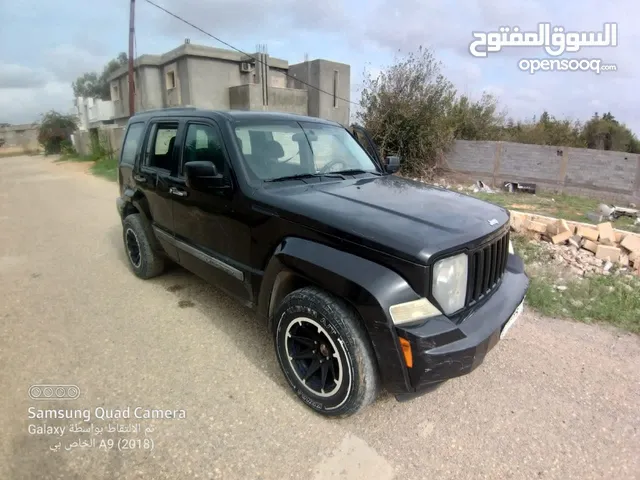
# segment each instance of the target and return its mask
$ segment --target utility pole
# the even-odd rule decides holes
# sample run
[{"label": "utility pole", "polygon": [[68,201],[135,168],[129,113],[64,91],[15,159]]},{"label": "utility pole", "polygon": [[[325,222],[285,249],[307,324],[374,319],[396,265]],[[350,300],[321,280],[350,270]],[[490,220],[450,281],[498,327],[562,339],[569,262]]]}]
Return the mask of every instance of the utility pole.
[{"label": "utility pole", "polygon": [[134,80],[134,27],[135,5],[135,0],[130,0],[130,14],[129,37],[128,71],[128,80],[129,102],[129,112],[130,116],[133,116],[135,112],[135,103]]}]

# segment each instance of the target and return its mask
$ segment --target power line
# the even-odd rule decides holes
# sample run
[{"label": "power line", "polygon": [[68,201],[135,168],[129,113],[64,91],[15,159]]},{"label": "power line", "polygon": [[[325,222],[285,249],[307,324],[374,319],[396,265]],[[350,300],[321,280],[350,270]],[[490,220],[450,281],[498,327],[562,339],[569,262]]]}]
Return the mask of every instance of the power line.
[{"label": "power line", "polygon": [[[232,49],[246,56],[256,62],[267,65],[264,61],[260,60],[213,35],[185,19],[150,0],[143,0],[151,5],[161,10],[180,21],[194,28],[204,34]],[[283,72],[285,76],[293,79],[307,86],[337,99],[357,106],[361,106],[360,104],[333,94],[311,84],[299,79],[296,77],[291,75],[287,72]]]}]

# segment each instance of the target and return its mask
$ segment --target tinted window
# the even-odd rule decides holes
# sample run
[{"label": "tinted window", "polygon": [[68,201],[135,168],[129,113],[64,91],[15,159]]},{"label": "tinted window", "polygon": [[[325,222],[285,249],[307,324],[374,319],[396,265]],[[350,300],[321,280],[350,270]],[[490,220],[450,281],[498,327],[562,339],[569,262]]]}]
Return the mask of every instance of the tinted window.
[{"label": "tinted window", "polygon": [[144,123],[133,123],[128,128],[122,150],[121,162],[132,165],[135,163],[135,157],[144,128]]},{"label": "tinted window", "polygon": [[[245,125],[239,124],[235,128],[236,135],[242,142],[242,150],[245,161],[252,173],[258,178],[264,180],[274,179],[294,175],[323,173],[354,169],[373,172],[377,171],[376,165],[353,137],[343,127],[318,123],[278,122],[261,124],[253,122]],[[247,139],[250,139],[251,149],[246,147]]]},{"label": "tinted window", "polygon": [[220,134],[217,128],[210,125],[200,124],[188,124],[183,157],[183,162],[198,161],[209,161],[214,163],[218,172],[224,173],[225,169],[225,161],[223,145]]},{"label": "tinted window", "polygon": [[177,158],[173,153],[173,149],[178,126],[176,123],[158,123],[152,127],[146,151],[146,164],[147,166],[167,170],[174,173],[177,169]]}]

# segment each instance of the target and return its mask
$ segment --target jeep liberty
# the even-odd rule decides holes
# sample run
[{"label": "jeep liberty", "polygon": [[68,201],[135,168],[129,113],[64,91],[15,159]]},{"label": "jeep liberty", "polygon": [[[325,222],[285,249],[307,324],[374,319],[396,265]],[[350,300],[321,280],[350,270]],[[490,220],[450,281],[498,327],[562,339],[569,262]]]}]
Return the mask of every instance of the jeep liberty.
[{"label": "jeep liberty", "polygon": [[460,193],[392,175],[399,167],[398,157],[381,158],[366,131],[315,118],[288,114],[240,111],[218,112],[184,107],[144,112],[129,118],[119,160],[117,207],[122,220],[125,251],[133,273],[144,280],[159,275],[169,259],[232,295],[263,317],[273,338],[277,360],[291,388],[304,403],[317,412],[332,416],[348,416],[370,404],[382,387],[402,401],[424,393],[444,381],[474,371],[519,316],[529,283],[522,260],[513,251],[509,237],[509,211]]}]

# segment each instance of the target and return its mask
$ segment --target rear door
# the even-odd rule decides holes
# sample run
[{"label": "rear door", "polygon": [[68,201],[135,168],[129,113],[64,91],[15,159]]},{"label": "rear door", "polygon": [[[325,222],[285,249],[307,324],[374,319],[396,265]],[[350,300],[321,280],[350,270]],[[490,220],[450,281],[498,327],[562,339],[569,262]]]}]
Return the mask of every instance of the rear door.
[{"label": "rear door", "polygon": [[[174,146],[178,133],[180,124],[177,119],[162,118],[150,122],[147,127],[144,146],[139,159],[139,165],[133,177],[137,187],[143,194],[147,202],[153,226],[172,238],[174,233],[173,214],[173,198],[170,192],[170,179],[178,169],[178,158],[177,150]],[[175,257],[175,247],[158,235],[159,239],[169,255]]]},{"label": "rear door", "polygon": [[129,124],[122,146],[119,160],[118,181],[121,196],[126,195],[132,197],[136,184],[133,178],[135,166],[139,158],[144,138],[145,126],[145,122],[135,122]]}]

